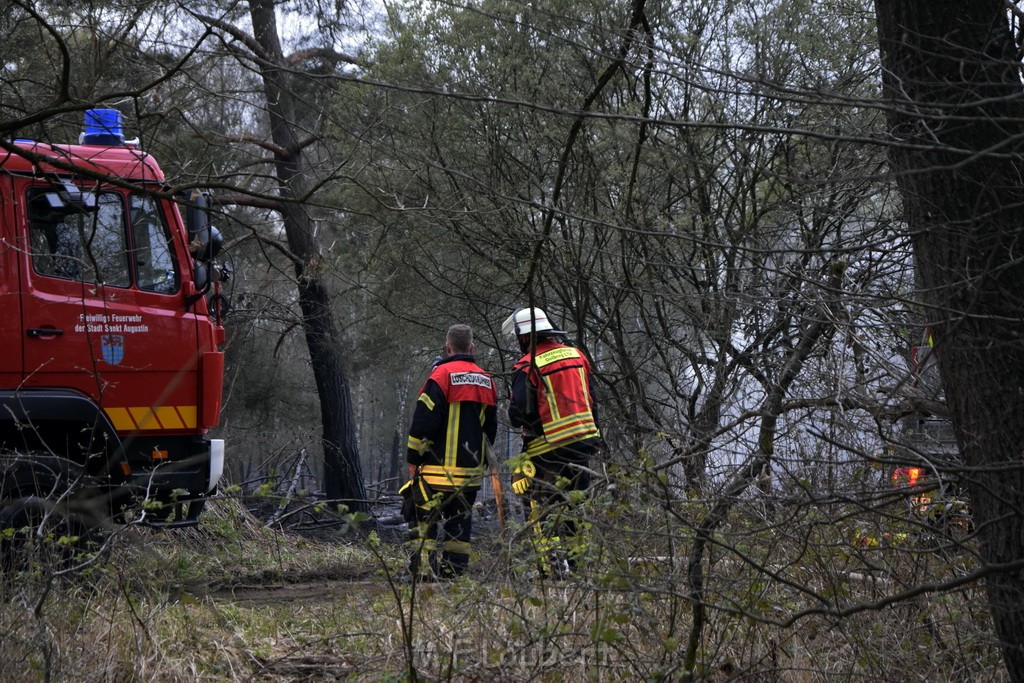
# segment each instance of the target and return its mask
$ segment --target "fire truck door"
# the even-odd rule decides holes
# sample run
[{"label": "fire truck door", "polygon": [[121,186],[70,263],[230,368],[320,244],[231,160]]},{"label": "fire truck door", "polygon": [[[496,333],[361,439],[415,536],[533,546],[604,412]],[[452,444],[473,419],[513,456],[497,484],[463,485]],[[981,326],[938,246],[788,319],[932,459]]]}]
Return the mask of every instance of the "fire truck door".
[{"label": "fire truck door", "polygon": [[46,188],[29,189],[27,204],[29,255],[24,261],[25,372],[27,386],[59,386],[77,389],[97,399],[119,432],[195,429],[198,398],[196,362],[198,358],[195,317],[185,314],[180,284],[180,255],[176,253],[157,201],[144,196],[111,190],[91,194],[84,205],[71,205]]}]

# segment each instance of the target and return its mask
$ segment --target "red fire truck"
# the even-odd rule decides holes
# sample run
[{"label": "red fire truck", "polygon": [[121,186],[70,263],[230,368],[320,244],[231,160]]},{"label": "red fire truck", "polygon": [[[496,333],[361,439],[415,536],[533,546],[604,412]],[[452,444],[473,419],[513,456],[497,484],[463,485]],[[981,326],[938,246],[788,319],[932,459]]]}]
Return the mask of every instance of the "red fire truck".
[{"label": "red fire truck", "polygon": [[79,144],[52,144],[27,140],[5,141],[0,147],[0,413],[0,533],[26,532],[43,519],[89,526],[124,519],[151,525],[195,525],[206,499],[216,487],[224,466],[224,442],[207,436],[219,420],[224,362],[221,348],[226,336],[216,305],[223,270],[213,260],[223,241],[209,223],[202,194],[186,205],[194,220],[187,226],[155,160],[123,135],[120,111],[88,110]]}]

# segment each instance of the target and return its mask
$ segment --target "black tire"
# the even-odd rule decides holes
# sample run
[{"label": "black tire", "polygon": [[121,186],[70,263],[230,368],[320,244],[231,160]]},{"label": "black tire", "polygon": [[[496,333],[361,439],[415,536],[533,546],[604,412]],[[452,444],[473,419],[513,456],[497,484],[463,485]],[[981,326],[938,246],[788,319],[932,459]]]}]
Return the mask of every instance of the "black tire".
[{"label": "black tire", "polygon": [[102,517],[93,506],[86,502],[86,488],[78,485],[80,480],[64,469],[53,466],[53,461],[28,459],[21,455],[13,464],[8,460],[0,486],[0,568],[5,573],[33,570],[56,572],[68,570],[85,563],[102,549]]},{"label": "black tire", "polygon": [[47,571],[60,571],[72,568],[89,559],[90,553],[98,549],[91,524],[52,501],[34,495],[8,502],[0,512],[0,555],[5,571],[20,571],[36,569]]}]

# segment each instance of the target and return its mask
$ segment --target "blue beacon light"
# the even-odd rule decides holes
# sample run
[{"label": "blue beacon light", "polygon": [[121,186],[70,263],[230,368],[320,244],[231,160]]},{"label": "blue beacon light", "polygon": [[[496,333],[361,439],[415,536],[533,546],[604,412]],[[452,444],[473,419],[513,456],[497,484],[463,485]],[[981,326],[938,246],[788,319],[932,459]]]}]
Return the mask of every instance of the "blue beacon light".
[{"label": "blue beacon light", "polygon": [[88,145],[101,145],[106,146],[121,145],[125,143],[121,113],[118,109],[92,109],[86,110],[84,120],[85,130],[81,137],[81,144]]}]

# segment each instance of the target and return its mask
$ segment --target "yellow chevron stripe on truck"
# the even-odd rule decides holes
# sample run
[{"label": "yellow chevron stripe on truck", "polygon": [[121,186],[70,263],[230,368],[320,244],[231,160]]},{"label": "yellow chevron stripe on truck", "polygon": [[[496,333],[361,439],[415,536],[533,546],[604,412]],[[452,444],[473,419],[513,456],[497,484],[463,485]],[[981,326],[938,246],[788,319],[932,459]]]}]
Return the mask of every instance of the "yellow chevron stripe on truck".
[{"label": "yellow chevron stripe on truck", "polygon": [[105,412],[118,432],[128,432],[138,430],[156,431],[167,430],[196,429],[197,423],[197,407],[193,405],[184,406],[161,406],[153,407],[145,406],[111,407],[105,408]]}]

